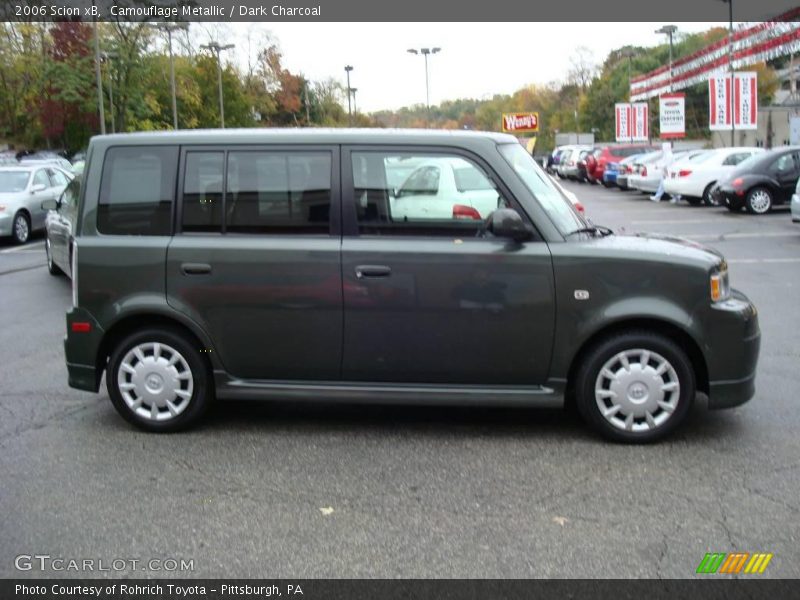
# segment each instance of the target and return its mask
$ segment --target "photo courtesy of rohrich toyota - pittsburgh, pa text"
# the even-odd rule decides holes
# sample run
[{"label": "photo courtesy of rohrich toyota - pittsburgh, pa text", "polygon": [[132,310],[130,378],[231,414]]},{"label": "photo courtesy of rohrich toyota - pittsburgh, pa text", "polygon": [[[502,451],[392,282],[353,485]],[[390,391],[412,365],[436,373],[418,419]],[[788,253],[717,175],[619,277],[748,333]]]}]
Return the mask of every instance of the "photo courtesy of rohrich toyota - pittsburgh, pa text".
[{"label": "photo courtesy of rohrich toyota - pittsburgh, pa text", "polygon": [[800,0],[576,0],[572,3],[418,0],[3,0],[0,20],[0,600],[451,600],[800,599]]}]

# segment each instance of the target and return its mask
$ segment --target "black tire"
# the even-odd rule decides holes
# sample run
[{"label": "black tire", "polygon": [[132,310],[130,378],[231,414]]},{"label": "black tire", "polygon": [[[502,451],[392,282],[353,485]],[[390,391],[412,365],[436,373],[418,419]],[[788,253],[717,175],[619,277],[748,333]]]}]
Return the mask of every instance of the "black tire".
[{"label": "black tire", "polygon": [[59,276],[64,275],[63,271],[56,265],[52,258],[51,251],[51,246],[49,238],[46,238],[45,242],[46,260],[47,268],[49,273],[54,276]]},{"label": "black tire", "polygon": [[602,184],[605,188],[609,188],[614,187],[614,186],[615,185],[610,182],[604,180],[603,179]]},{"label": "black tire", "polygon": [[[117,343],[111,354],[106,373],[107,390],[114,407],[126,421],[144,430],[152,432],[171,432],[185,429],[196,423],[208,409],[214,398],[213,381],[208,364],[200,354],[197,344],[178,331],[170,328],[153,327],[141,330],[129,335]],[[121,363],[130,350],[139,345],[156,342],[168,346],[178,352],[186,362],[191,373],[193,389],[187,405],[178,415],[164,420],[153,420],[143,417],[128,406],[119,387],[119,372]]]},{"label": "black tire", "polygon": [[690,205],[695,206],[699,206],[703,203],[703,199],[701,198],[686,196],[683,197]]},{"label": "black tire", "polygon": [[[592,346],[584,356],[576,373],[575,384],[575,397],[578,410],[586,422],[604,437],[616,441],[630,443],[648,443],[661,439],[680,425],[687,415],[696,393],[696,382],[694,370],[686,354],[676,343],[662,335],[642,330],[633,330],[605,338]],[[671,414],[659,407],[653,416],[657,419],[662,413],[668,415],[657,427],[640,431],[631,431],[619,428],[604,417],[598,403],[611,401],[606,399],[596,400],[595,385],[605,364],[621,352],[639,350],[648,350],[652,357],[647,364],[651,366],[657,355],[667,361],[673,369],[660,377],[676,377],[680,387],[677,398],[671,398],[668,391],[664,397],[674,404]],[[645,417],[633,417],[632,425],[639,425],[638,419]],[[647,403],[647,398],[641,402]]]},{"label": "black tire", "polygon": [[762,186],[758,186],[748,191],[745,201],[745,208],[749,214],[766,214],[771,210],[774,203],[773,194],[768,188]]},{"label": "black tire", "polygon": [[720,203],[716,202],[712,196],[711,192],[716,184],[716,182],[710,182],[705,188],[702,195],[702,200],[705,205],[710,206],[718,206]]},{"label": "black tire", "polygon": [[729,201],[725,203],[725,206],[730,212],[737,213],[741,211],[742,205],[737,202],[733,202]]},{"label": "black tire", "polygon": [[[15,214],[12,224],[12,238],[16,244],[24,244],[30,239],[30,228],[31,226],[30,219],[26,213],[22,211],[20,211]],[[18,226],[18,221],[22,221],[25,226]]]}]

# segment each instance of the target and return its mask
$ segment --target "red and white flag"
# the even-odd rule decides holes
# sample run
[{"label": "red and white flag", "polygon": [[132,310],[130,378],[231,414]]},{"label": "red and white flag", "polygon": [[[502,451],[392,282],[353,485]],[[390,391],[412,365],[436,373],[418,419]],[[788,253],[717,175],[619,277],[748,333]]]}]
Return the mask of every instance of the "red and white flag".
[{"label": "red and white flag", "polygon": [[757,129],[757,72],[741,72],[740,73],[715,75],[709,79],[709,128],[713,131],[730,130],[732,121],[737,129]]},{"label": "red and white flag", "polygon": [[639,141],[647,141],[649,134],[649,108],[647,103],[617,103],[615,106],[615,121],[616,141],[620,142]]}]

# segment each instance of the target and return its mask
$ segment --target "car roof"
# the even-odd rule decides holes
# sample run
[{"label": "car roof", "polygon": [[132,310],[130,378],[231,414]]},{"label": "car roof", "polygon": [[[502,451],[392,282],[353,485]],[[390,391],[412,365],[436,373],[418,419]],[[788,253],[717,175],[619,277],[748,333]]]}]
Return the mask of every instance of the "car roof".
[{"label": "car roof", "polygon": [[301,143],[308,144],[396,144],[443,145],[462,144],[467,146],[483,145],[489,142],[496,144],[519,143],[513,135],[491,132],[459,130],[391,129],[347,128],[241,128],[237,129],[207,129],[128,133],[93,136],[90,144],[111,146],[118,145],[203,144],[235,143],[240,144],[280,143],[285,144]]}]

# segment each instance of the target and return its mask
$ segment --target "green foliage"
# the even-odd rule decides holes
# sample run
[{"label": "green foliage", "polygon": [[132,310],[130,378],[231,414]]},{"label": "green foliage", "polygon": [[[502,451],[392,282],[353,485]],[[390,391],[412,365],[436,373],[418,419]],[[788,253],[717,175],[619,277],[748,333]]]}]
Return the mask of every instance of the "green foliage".
[{"label": "green foliage", "polygon": [[[60,23],[0,23],[0,138],[26,147],[53,146],[77,149],[99,130],[93,31],[88,25]],[[414,105],[397,110],[353,115],[352,122],[357,126],[500,130],[502,112],[538,111],[540,119],[539,149],[550,149],[557,131],[595,131],[597,140],[613,140],[614,103],[628,100],[628,76],[644,73],[668,62],[669,46],[665,43],[649,48],[636,48],[630,61],[616,48],[598,65],[587,48],[576,47],[564,84],[531,85],[509,94],[499,94],[482,100],[466,98],[445,101],[436,106]],[[223,65],[222,82],[227,127],[280,126],[348,126],[347,92],[338,80],[311,81],[283,67],[279,46],[267,37],[257,57],[244,74],[228,63]],[[111,22],[98,24],[99,45],[108,58],[102,64],[103,97],[107,131],[111,131],[112,114],[116,131],[159,130],[173,127],[169,58],[162,35],[148,23]],[[176,42],[174,59],[179,128],[219,127],[218,79],[216,58],[203,51],[191,52]],[[686,90],[687,137],[708,138],[707,84],[702,83]],[[674,57],[686,56],[727,35],[727,30],[718,28],[699,34],[679,35],[675,42]],[[779,86],[773,68],[758,64],[760,100],[765,104]],[[653,124],[657,123],[658,102],[654,98],[650,103]]]}]

